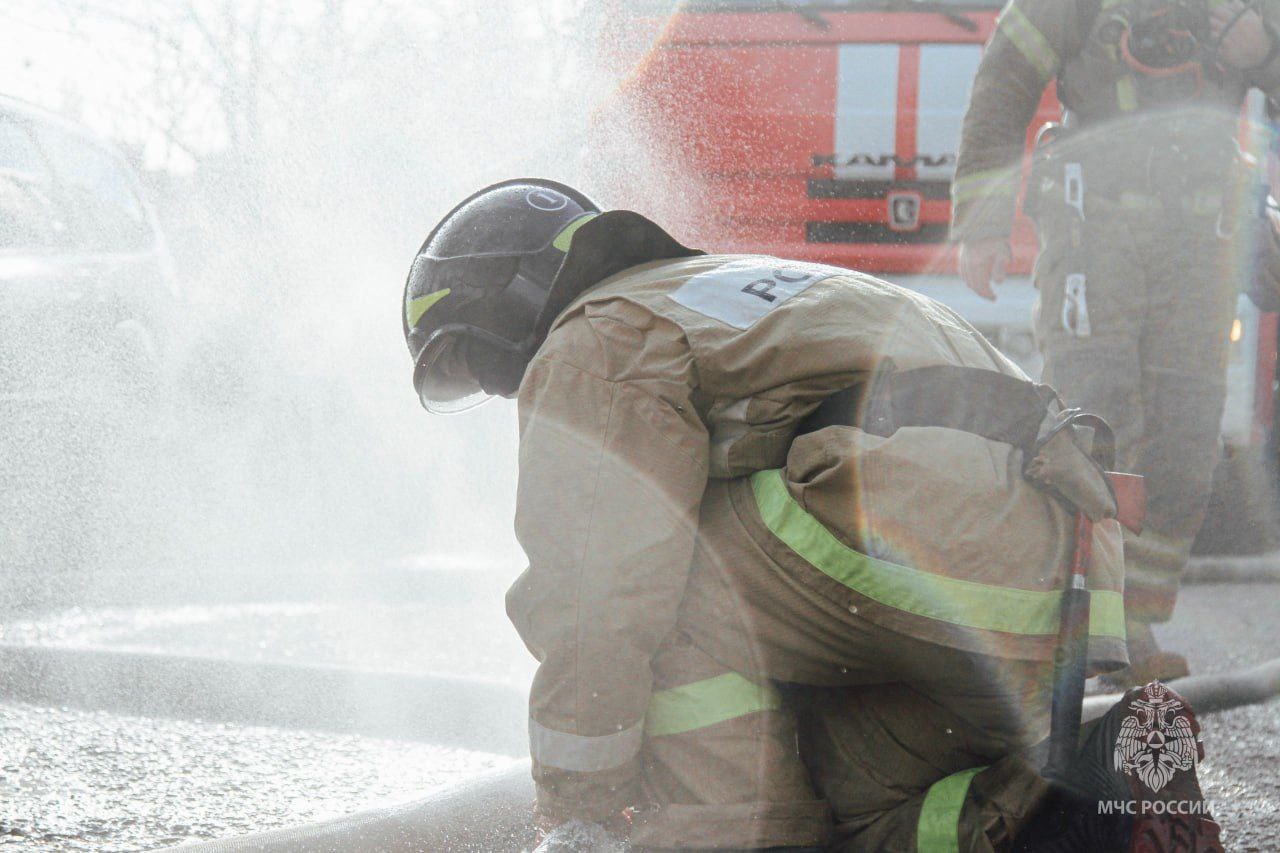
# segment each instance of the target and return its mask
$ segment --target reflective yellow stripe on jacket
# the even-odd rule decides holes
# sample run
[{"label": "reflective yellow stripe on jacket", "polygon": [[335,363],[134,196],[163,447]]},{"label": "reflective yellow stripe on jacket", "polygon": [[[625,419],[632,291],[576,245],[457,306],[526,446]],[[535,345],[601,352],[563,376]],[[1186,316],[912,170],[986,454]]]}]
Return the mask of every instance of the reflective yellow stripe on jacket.
[{"label": "reflective yellow stripe on jacket", "polygon": [[951,195],[953,203],[962,204],[978,199],[994,196],[1012,198],[1019,189],[1021,177],[1018,168],[1002,167],[969,174],[954,180],[951,189]]},{"label": "reflective yellow stripe on jacket", "polygon": [[1047,38],[1020,9],[1017,3],[1013,2],[1007,5],[998,22],[998,31],[1008,38],[1026,60],[1040,75],[1043,81],[1050,79],[1059,71],[1060,59]]},{"label": "reflective yellow stripe on jacket", "polygon": [[653,692],[645,720],[645,735],[652,737],[674,735],[707,727],[763,710],[778,710],[781,706],[781,699],[776,689],[768,684],[756,683],[735,672],[730,672],[721,675],[673,688]]},{"label": "reflective yellow stripe on jacket", "polygon": [[[795,501],[785,486],[780,468],[753,474],[751,482],[759,513],[765,525],[780,540],[812,566],[848,588],[879,603],[914,615],[974,629],[1024,635],[1057,635],[1061,604],[1061,592],[1028,590],[957,579],[873,558],[846,546]],[[1091,597],[1090,634],[1124,639],[1125,635],[1122,594],[1107,590],[1094,590]]]}]

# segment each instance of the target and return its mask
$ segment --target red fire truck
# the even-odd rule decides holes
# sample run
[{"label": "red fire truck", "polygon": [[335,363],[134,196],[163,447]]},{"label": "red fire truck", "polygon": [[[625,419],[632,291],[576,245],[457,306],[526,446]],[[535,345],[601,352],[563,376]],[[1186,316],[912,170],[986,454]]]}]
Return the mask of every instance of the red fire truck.
[{"label": "red fire truck", "polygon": [[[1028,276],[1038,248],[1032,226],[1021,214],[1015,224],[1011,273],[994,304],[974,296],[957,277],[954,247],[948,244],[949,188],[971,82],[1004,0],[847,0],[843,2],[786,2],[782,0],[716,0],[680,3],[624,2],[629,14],[616,17],[612,44],[633,46],[625,81],[598,123],[610,140],[601,147],[599,178],[610,201],[637,206],[674,225],[684,239],[722,251],[764,253],[858,268],[925,293],[955,308],[1033,375],[1040,369],[1029,320],[1035,293]],[[1251,506],[1265,505],[1254,489],[1242,490],[1232,467],[1254,474],[1260,450],[1268,445],[1274,406],[1275,316],[1259,314],[1243,296],[1232,334],[1228,406],[1222,422],[1231,482],[1214,500],[1244,497]],[[1050,89],[1028,131],[1029,145],[1039,125],[1060,115],[1055,93]]]}]

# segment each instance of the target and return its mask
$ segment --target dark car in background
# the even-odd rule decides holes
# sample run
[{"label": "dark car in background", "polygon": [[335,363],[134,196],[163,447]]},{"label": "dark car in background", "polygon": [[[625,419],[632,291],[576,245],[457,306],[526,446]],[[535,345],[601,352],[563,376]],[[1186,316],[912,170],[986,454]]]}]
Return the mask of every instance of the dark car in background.
[{"label": "dark car in background", "polygon": [[137,176],[122,156],[81,126],[22,101],[0,96],[0,403],[58,402],[98,393],[118,398],[145,393],[155,386],[162,372],[170,327],[175,320],[180,297],[170,257],[152,209],[144,199]]}]

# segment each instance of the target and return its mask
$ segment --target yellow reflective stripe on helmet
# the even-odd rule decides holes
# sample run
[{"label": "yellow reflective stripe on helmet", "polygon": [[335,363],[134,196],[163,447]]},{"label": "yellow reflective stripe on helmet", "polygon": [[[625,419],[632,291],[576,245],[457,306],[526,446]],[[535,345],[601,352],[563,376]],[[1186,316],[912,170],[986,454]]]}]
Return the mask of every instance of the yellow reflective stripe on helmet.
[{"label": "yellow reflective stripe on helmet", "polygon": [[587,222],[599,215],[598,213],[588,213],[573,220],[560,231],[552,242],[553,247],[563,252],[568,252],[573,236],[579,228]]},{"label": "yellow reflective stripe on helmet", "polygon": [[1012,196],[1016,194],[1020,177],[1017,169],[1004,167],[975,172],[956,178],[953,182],[951,189],[952,202],[963,203],[976,198],[997,195]]},{"label": "yellow reflective stripe on helmet", "polygon": [[722,675],[674,688],[656,691],[652,694],[645,719],[645,734],[653,737],[678,734],[702,728],[764,710],[778,710],[781,706],[781,697],[772,685],[756,683],[737,673],[731,672]]},{"label": "yellow reflective stripe on helmet", "polygon": [[415,326],[424,314],[436,303],[452,291],[448,287],[439,291],[411,299],[407,306],[407,314],[408,324],[411,328]]},{"label": "yellow reflective stripe on helmet", "polygon": [[916,850],[920,853],[958,853],[961,849],[959,834],[959,822],[965,799],[973,777],[987,768],[978,767],[961,771],[936,782],[927,791],[918,820]]},{"label": "yellow reflective stripe on helmet", "polygon": [[1016,3],[1014,2],[1007,5],[998,22],[998,30],[1008,38],[1033,68],[1040,73],[1041,77],[1046,81],[1057,73],[1059,66],[1058,56],[1043,33],[1029,20]]},{"label": "yellow reflective stripe on helmet", "polygon": [[[1061,592],[1025,590],[947,577],[873,558],[846,546],[795,501],[787,489],[779,468],[755,473],[750,480],[761,518],[772,533],[795,553],[823,573],[857,593],[892,608],[926,618],[975,629],[1025,635],[1057,635],[1061,604]],[[1107,590],[1098,590],[1091,593],[1090,634],[1124,639],[1123,595]]]}]

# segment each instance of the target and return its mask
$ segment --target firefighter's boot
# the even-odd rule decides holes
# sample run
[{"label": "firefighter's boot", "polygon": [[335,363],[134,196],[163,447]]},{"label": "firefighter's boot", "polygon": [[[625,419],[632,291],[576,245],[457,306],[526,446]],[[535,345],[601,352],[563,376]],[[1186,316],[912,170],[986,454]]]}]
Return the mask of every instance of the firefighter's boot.
[{"label": "firefighter's boot", "polygon": [[1047,804],[1018,837],[1013,849],[1022,853],[1062,853],[1073,850],[1125,853],[1221,853],[1220,828],[1211,815],[1198,783],[1197,767],[1204,754],[1200,727],[1190,706],[1173,690],[1157,681],[1130,689],[1106,715],[1088,727],[1065,789],[1056,790]]},{"label": "firefighter's boot", "polygon": [[1100,680],[1108,688],[1122,690],[1156,681],[1166,682],[1189,675],[1188,663],[1182,655],[1161,649],[1148,622],[1128,620],[1126,624],[1127,642],[1130,662],[1129,666],[1101,676]]},{"label": "firefighter's boot", "polygon": [[1102,814],[1093,798],[1079,796],[1063,790],[1055,790],[1043,807],[1023,830],[1013,844],[1013,853],[1077,853],[1081,851],[1095,851],[1099,853],[1128,853],[1133,819],[1125,814]]},{"label": "firefighter's boot", "polygon": [[1142,687],[1131,688],[1110,715],[1105,727],[1108,743],[1112,729],[1116,730],[1113,760],[1114,773],[1123,773],[1138,813],[1133,819],[1128,850],[1132,853],[1221,853],[1220,828],[1211,815],[1198,782],[1197,767],[1205,755],[1200,727],[1191,707],[1175,691],[1155,680]]}]

